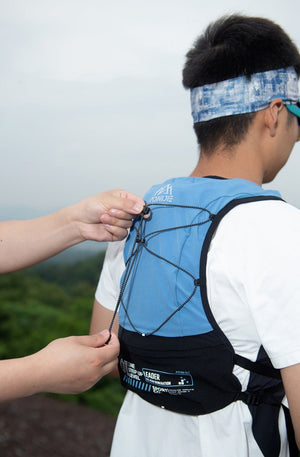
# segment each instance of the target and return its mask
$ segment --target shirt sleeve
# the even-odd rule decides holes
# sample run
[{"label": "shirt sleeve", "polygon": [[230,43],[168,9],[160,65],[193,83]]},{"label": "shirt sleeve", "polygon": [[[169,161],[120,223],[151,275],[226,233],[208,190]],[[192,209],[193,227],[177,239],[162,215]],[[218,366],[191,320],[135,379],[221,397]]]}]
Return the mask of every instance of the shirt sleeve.
[{"label": "shirt sleeve", "polygon": [[[216,236],[221,258],[226,260],[223,266],[230,282],[230,288],[235,290],[235,294],[239,296],[242,310],[241,315],[247,315],[248,325],[253,327],[260,341],[275,367],[280,369],[300,362],[300,245],[299,241],[300,229],[300,211],[296,208],[283,202],[270,201],[241,205],[233,210],[229,218],[225,217]],[[248,333],[246,324],[243,332]],[[247,345],[251,345],[251,337]]]},{"label": "shirt sleeve", "polygon": [[247,291],[255,323],[263,345],[276,369],[300,363],[300,265],[300,245],[299,241],[300,229],[300,211],[292,206],[283,203],[281,212],[269,212],[267,226],[258,231],[261,237],[259,262],[252,255],[252,262],[256,262],[256,267],[249,276],[248,287]]},{"label": "shirt sleeve", "polygon": [[96,300],[103,306],[108,309],[113,311],[116,305],[119,293],[120,285],[120,281],[124,268],[125,268],[123,256],[123,250],[125,242],[124,240],[122,241],[109,243],[106,253],[104,263],[95,295]]}]

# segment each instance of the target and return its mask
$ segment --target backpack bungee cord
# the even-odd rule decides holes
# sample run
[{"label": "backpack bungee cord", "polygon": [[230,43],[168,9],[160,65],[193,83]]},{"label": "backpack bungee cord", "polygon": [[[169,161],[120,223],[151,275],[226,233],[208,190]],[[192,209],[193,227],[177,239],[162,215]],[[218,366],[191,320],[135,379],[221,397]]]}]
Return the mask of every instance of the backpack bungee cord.
[{"label": "backpack bungee cord", "polygon": [[[190,272],[171,261],[151,250],[149,248],[146,243],[147,239],[156,235],[169,231],[199,226],[212,221],[215,215],[211,212],[208,209],[196,206],[160,203],[146,203],[141,213],[135,218],[133,228],[136,232],[136,234],[130,254],[126,263],[119,294],[109,329],[110,335],[106,343],[107,345],[110,340],[112,328],[120,306],[122,306],[128,320],[133,330],[141,336],[149,336],[153,335],[157,332],[178,312],[191,300],[200,284],[200,279],[196,278]],[[178,269],[192,278],[194,286],[192,292],[186,300],[181,304],[158,326],[150,332],[146,333],[140,332],[134,325],[129,315],[126,307],[123,301],[123,296],[137,258],[141,249],[145,249],[150,254]],[[188,209],[193,209],[206,212],[208,216],[206,220],[196,223],[183,225],[156,230],[145,235],[143,235],[145,226],[148,218],[152,213],[150,208],[155,206],[166,207],[174,207]],[[139,220],[138,224],[135,223]]]}]

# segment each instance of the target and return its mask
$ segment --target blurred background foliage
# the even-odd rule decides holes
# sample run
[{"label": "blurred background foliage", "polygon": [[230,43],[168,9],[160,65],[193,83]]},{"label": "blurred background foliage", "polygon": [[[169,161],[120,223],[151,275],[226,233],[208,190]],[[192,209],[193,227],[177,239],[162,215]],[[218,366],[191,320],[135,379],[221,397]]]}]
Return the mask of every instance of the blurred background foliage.
[{"label": "blurred background foliage", "polygon": [[[81,260],[64,262],[64,257],[58,257],[59,260],[46,261],[41,264],[23,271],[0,275],[0,359],[19,357],[27,355],[37,351],[54,339],[66,336],[88,334],[95,290],[104,259],[104,251]],[[78,395],[57,395],[57,397],[72,402],[83,403],[104,412],[115,416],[120,408],[124,394],[124,390],[117,379],[106,377],[89,391]]]}]

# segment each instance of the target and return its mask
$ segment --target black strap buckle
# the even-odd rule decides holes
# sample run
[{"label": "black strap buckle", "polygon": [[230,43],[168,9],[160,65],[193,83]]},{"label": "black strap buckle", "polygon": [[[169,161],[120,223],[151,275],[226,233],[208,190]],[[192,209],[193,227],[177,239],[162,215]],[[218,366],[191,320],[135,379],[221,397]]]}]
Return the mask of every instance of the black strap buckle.
[{"label": "black strap buckle", "polygon": [[248,405],[251,405],[256,406],[262,403],[263,401],[263,393],[261,392],[249,392],[245,391],[247,392],[241,392],[238,398]]}]

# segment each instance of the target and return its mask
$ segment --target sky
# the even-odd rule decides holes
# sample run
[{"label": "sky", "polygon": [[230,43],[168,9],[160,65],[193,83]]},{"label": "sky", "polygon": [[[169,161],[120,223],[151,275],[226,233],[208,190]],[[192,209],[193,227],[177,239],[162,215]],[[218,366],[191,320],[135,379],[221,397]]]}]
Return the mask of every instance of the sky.
[{"label": "sky", "polygon": [[[153,0],[149,2],[136,0],[0,0],[0,138],[1,156],[0,179],[0,218],[26,218],[47,213],[107,189],[122,188],[141,195],[152,185],[171,177],[188,175],[197,163],[198,149],[193,131],[188,92],[182,88],[181,74],[186,52],[209,23],[224,14],[239,13],[267,17],[279,23],[300,47],[299,0],[210,0]],[[289,162],[269,188],[278,188],[287,201],[300,207],[299,179],[300,161],[300,144],[295,147]]]}]

